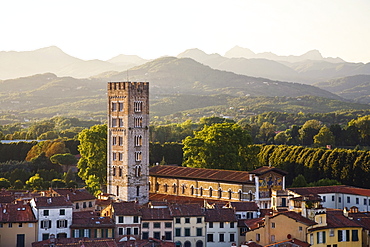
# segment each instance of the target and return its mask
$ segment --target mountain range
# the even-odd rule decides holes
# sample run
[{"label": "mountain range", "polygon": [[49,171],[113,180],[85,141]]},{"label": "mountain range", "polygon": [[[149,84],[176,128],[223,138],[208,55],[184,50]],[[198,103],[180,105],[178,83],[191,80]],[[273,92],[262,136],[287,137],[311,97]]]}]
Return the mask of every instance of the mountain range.
[{"label": "mountain range", "polygon": [[[106,108],[106,82],[111,81],[149,81],[151,86],[151,96],[152,114],[162,116],[197,108],[223,105],[224,109],[233,108],[236,104],[239,109],[257,109],[264,110],[273,109],[275,103],[262,107],[254,107],[249,104],[260,104],[266,96],[266,101],[273,102],[267,98],[276,97],[276,102],[285,102],[280,110],[296,112],[302,110],[313,112],[317,110],[321,112],[345,109],[368,109],[370,90],[370,75],[365,73],[370,65],[359,63],[354,64],[345,62],[338,58],[323,58],[318,51],[312,51],[300,56],[279,56],[268,53],[256,54],[247,49],[235,47],[222,56],[218,54],[207,54],[198,49],[190,49],[174,57],[163,57],[149,61],[134,55],[120,55],[106,61],[96,60],[87,61],[69,56],[57,47],[49,47],[27,52],[0,52],[0,78],[13,78],[0,81],[0,123],[6,123],[61,115],[105,120]],[[312,80],[314,76],[331,78],[323,81]],[[330,76],[344,74],[348,77],[337,78]],[[254,98],[258,96],[258,100],[247,100]],[[308,86],[307,81],[314,84]],[[318,100],[323,97],[327,100]],[[306,84],[301,82],[306,79]],[[355,104],[349,101],[361,103]],[[317,104],[321,104],[319,110]],[[311,97],[301,97],[307,95]]]}]

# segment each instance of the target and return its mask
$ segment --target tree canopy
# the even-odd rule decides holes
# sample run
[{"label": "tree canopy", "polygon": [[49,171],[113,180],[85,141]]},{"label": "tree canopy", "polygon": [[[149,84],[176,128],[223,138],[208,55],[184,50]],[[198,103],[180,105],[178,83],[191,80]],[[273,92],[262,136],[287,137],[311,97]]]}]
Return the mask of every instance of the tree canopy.
[{"label": "tree canopy", "polygon": [[90,176],[95,176],[98,180],[101,187],[105,186],[106,182],[107,172],[106,164],[107,160],[107,125],[95,125],[88,129],[85,129],[79,133],[78,138],[80,142],[78,149],[81,155],[78,165],[79,170],[78,175],[86,182]]},{"label": "tree canopy", "polygon": [[251,137],[247,131],[237,124],[231,123],[217,123],[210,126],[205,125],[203,129],[194,133],[194,137],[186,137],[184,141],[183,140],[184,161],[183,165],[191,167],[198,167],[218,169],[241,170],[247,170],[248,160],[248,145],[252,143]]}]

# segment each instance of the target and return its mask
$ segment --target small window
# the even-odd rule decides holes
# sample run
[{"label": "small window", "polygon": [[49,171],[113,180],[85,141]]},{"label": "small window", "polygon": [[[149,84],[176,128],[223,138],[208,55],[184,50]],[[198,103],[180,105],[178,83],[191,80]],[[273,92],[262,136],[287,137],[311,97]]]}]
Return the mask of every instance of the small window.
[{"label": "small window", "polygon": [[49,216],[49,210],[43,210],[43,215],[45,216]]},{"label": "small window", "polygon": [[60,214],[61,215],[65,215],[65,209],[60,209],[59,215]]},{"label": "small window", "polygon": [[220,228],[224,228],[224,222],[220,222],[219,225]]},{"label": "small window", "polygon": [[260,234],[258,232],[256,235],[256,240],[258,243],[261,239]]},{"label": "small window", "polygon": [[358,232],[358,230],[352,230],[352,241],[359,241]]},{"label": "small window", "polygon": [[326,202],[326,196],[323,196],[322,198],[322,202]]},{"label": "small window", "polygon": [[175,218],[175,222],[176,224],[180,224],[181,222],[181,218]]},{"label": "small window", "polygon": [[57,220],[57,228],[67,228],[67,220]]},{"label": "small window", "polygon": [[299,232],[302,232],[303,229],[302,226],[299,226],[299,230],[298,228]]},{"label": "small window", "polygon": [[365,197],[363,200],[363,204],[366,205],[367,205],[367,199]]},{"label": "small window", "polygon": [[122,112],[123,110],[124,105],[123,102],[119,102],[118,105],[119,103],[119,111]]},{"label": "small window", "polygon": [[90,208],[93,207],[92,202],[90,200],[89,205]]},{"label": "small window", "polygon": [[118,137],[114,136],[112,138],[112,145],[117,145],[117,138]]},{"label": "small window", "polygon": [[172,222],[165,222],[165,228],[172,228]]},{"label": "small window", "polygon": [[76,203],[75,206],[76,209],[79,209],[79,203]]},{"label": "small window", "polygon": [[185,223],[190,223],[190,218],[186,217],[188,218],[185,218]]},{"label": "small window", "polygon": [[230,228],[234,228],[235,227],[234,222],[230,222]]},{"label": "small window", "polygon": [[198,236],[202,236],[203,234],[202,228],[196,228],[196,235]]},{"label": "small window", "polygon": [[332,198],[332,201],[335,201],[335,196],[333,194]]},{"label": "small window", "polygon": [[23,225],[24,224],[20,223],[19,222],[18,227],[23,227]]},{"label": "small window", "polygon": [[133,223],[139,223],[139,217],[138,216],[134,216],[133,219]]},{"label": "small window", "polygon": [[359,204],[359,198],[356,198],[356,204]]},{"label": "small window", "polygon": [[271,235],[271,241],[274,242],[275,242],[275,235]]},{"label": "small window", "polygon": [[209,222],[209,228],[213,228],[213,222]]},{"label": "small window", "polygon": [[112,118],[112,127],[117,127],[117,118]]},{"label": "small window", "polygon": [[86,202],[83,202],[83,208],[86,208],[87,206]]},{"label": "small window", "polygon": [[124,223],[124,216],[118,216],[118,223]]},{"label": "small window", "polygon": [[111,110],[113,111],[117,111],[117,103],[116,102],[112,102],[112,106]]},{"label": "small window", "polygon": [[273,221],[271,224],[272,229],[273,228],[275,228],[275,223]]},{"label": "small window", "polygon": [[118,234],[120,235],[124,235],[124,228],[118,228]]},{"label": "small window", "polygon": [[202,218],[198,217],[197,219],[197,223],[202,223]]},{"label": "small window", "polygon": [[220,233],[219,236],[219,242],[223,242],[226,240],[224,238],[224,234],[222,233]]},{"label": "small window", "polygon": [[347,203],[350,203],[350,198],[351,197],[347,196]]},{"label": "small window", "polygon": [[123,137],[120,136],[118,139],[119,143],[118,141],[119,146],[123,146]]},{"label": "small window", "polygon": [[160,228],[160,222],[154,222],[153,225],[154,228]]},{"label": "small window", "polygon": [[149,232],[142,232],[142,239],[149,239]]},{"label": "small window", "polygon": [[190,236],[190,228],[186,228],[184,229],[185,233],[185,236]]},{"label": "small window", "polygon": [[149,228],[149,223],[147,222],[143,222],[143,228]]},{"label": "small window", "polygon": [[214,234],[207,234],[207,242],[214,242],[213,235]]},{"label": "small window", "polygon": [[170,231],[166,231],[165,234],[165,240],[172,240],[172,232]]},{"label": "small window", "polygon": [[230,233],[230,242],[234,242],[235,240],[235,234],[234,233]]},{"label": "small window", "polygon": [[175,236],[177,237],[181,236],[181,228],[175,228]]},{"label": "small window", "polygon": [[8,223],[8,228],[12,228],[12,223]]},{"label": "small window", "polygon": [[160,241],[160,232],[155,232],[154,231],[153,236],[155,239],[159,239]]}]

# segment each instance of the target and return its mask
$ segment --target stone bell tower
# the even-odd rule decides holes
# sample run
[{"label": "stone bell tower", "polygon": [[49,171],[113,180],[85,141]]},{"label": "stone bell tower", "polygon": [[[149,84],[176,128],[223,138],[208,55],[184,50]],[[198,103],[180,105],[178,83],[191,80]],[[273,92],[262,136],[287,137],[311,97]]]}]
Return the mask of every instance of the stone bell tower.
[{"label": "stone bell tower", "polygon": [[116,199],[123,201],[137,201],[141,204],[148,202],[149,198],[149,82],[108,82],[108,121],[107,154],[107,192],[116,196]]}]

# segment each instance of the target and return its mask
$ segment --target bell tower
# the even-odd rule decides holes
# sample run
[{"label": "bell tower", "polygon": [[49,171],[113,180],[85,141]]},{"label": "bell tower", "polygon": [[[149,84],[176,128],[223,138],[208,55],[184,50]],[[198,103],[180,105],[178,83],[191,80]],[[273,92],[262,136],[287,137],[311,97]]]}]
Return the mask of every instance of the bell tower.
[{"label": "bell tower", "polygon": [[107,192],[116,196],[116,199],[123,201],[138,201],[141,205],[149,201],[149,82],[108,82],[108,121],[107,154]]}]

